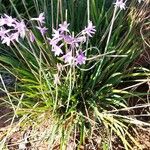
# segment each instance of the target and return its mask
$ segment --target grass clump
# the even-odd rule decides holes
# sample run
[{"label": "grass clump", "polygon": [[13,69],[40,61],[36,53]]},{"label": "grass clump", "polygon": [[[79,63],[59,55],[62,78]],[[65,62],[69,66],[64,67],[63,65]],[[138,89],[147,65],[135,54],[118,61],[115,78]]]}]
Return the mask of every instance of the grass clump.
[{"label": "grass clump", "polygon": [[[7,140],[17,127],[22,127],[23,132],[28,133],[24,135],[18,146],[25,148],[29,142],[33,147],[38,145],[36,141],[40,142],[44,141],[48,149],[69,149],[69,145],[72,149],[90,148],[101,149],[112,149],[113,145],[113,137],[117,135],[125,149],[132,149],[134,144],[141,149],[141,145],[134,139],[129,130],[129,126],[135,125],[138,126],[149,126],[149,123],[139,120],[135,117],[130,117],[130,110],[133,111],[139,107],[145,107],[149,106],[146,96],[148,97],[149,91],[140,91],[136,90],[139,85],[148,84],[149,74],[149,68],[140,67],[131,65],[142,52],[145,45],[148,46],[146,38],[149,33],[142,32],[143,27],[147,25],[146,13],[140,15],[143,10],[148,11],[149,0],[139,3],[135,1],[123,3],[102,0],[82,1],[52,1],[38,1],[34,0],[30,2],[22,0],[18,5],[14,2],[10,0],[12,14],[16,14],[16,18],[12,18],[8,15],[2,15],[0,22],[4,22],[1,26],[1,30],[4,35],[1,39],[1,52],[0,59],[2,70],[1,72],[6,71],[13,75],[16,80],[14,87],[10,91],[5,85],[3,78],[1,77],[2,84],[1,90],[7,95],[1,98],[14,112],[11,123],[11,127],[8,131],[0,144],[4,146]],[[134,106],[129,106],[132,98],[145,102],[138,107],[135,102]],[[13,123],[15,118],[20,118],[14,127]],[[19,11],[22,6],[25,13]],[[36,12],[37,15],[32,16],[32,12]]]}]

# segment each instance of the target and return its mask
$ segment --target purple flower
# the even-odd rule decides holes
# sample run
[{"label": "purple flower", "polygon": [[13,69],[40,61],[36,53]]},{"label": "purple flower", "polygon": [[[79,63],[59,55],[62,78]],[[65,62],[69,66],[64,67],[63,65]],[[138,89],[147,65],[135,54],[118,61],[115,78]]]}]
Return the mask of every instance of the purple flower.
[{"label": "purple flower", "polygon": [[65,55],[63,56],[65,64],[66,63],[67,63],[71,64],[74,59],[74,57],[72,55],[72,51],[69,52]]},{"label": "purple flower", "polygon": [[22,22],[17,21],[17,19],[13,18],[12,17],[5,14],[4,15],[4,16],[0,18],[0,27],[1,25],[0,32],[0,37],[2,41],[2,44],[6,43],[8,47],[9,45],[10,47],[10,43],[14,41],[17,41],[18,43],[19,39],[19,35],[22,38],[24,38],[26,33],[26,26],[23,20],[20,21]]},{"label": "purple flower", "polygon": [[80,46],[79,45],[79,43],[84,43],[86,41],[86,37],[84,36],[79,37],[75,38],[77,37],[73,37],[69,35],[64,35],[62,36],[63,38],[65,43],[71,45],[72,48]]},{"label": "purple flower", "polygon": [[69,32],[68,28],[69,24],[68,25],[66,21],[64,21],[63,24],[59,24],[60,29],[59,27],[58,31],[60,31],[61,33],[65,32]]},{"label": "purple flower", "polygon": [[20,33],[17,32],[13,33],[9,35],[3,37],[2,40],[2,44],[6,43],[7,46],[10,46],[10,43],[14,41],[18,41],[16,42],[20,41],[18,40],[19,36],[19,34]]},{"label": "purple flower", "polygon": [[18,40],[19,36],[19,32],[15,32],[17,33],[12,33],[9,37],[11,41],[17,41],[18,43],[19,39]]},{"label": "purple flower", "polygon": [[58,43],[61,39],[61,38],[54,39],[53,37],[53,39],[47,38],[47,40],[48,40],[50,45],[57,45]]},{"label": "purple flower", "polygon": [[42,13],[40,13],[38,18],[31,18],[31,20],[35,20],[41,22],[39,23],[43,24],[45,23],[44,19],[45,20],[44,12]]},{"label": "purple flower", "polygon": [[53,51],[55,56],[60,56],[60,54],[64,54],[63,53],[61,49],[61,46],[58,46],[54,44],[53,46],[52,44],[52,51]]},{"label": "purple flower", "polygon": [[63,42],[62,44],[58,46],[57,43],[61,40],[59,39],[53,39],[47,38],[47,39],[49,43],[52,47],[52,51],[53,51],[55,56],[59,56],[59,55],[64,53],[62,51],[61,48],[63,46]]},{"label": "purple flower", "polygon": [[124,4],[123,0],[116,0],[116,3],[114,3],[116,8],[117,7],[119,7],[122,11],[124,9],[125,11],[125,2]]},{"label": "purple flower", "polygon": [[12,17],[5,14],[4,13],[4,17],[1,17],[0,20],[0,26],[6,25],[10,27],[15,26],[16,19],[13,19]]},{"label": "purple flower", "polygon": [[11,30],[5,30],[5,29],[1,27],[0,30],[0,36],[2,40],[6,35],[6,33],[7,33]]},{"label": "purple flower", "polygon": [[64,35],[63,38],[65,42],[66,43],[72,45],[73,45],[75,41],[74,37],[73,37],[69,35]]},{"label": "purple flower", "polygon": [[92,37],[92,34],[95,34],[96,29],[95,31],[95,25],[94,27],[91,21],[88,23],[88,25],[82,32],[83,35],[87,34],[89,37]]},{"label": "purple flower", "polygon": [[11,38],[6,36],[4,38],[3,36],[2,44],[6,43],[7,46],[10,46]]},{"label": "purple flower", "polygon": [[86,37],[85,36],[82,36],[78,37],[75,39],[77,43],[85,43],[86,41]]},{"label": "purple flower", "polygon": [[43,37],[46,32],[47,32],[48,28],[44,27],[40,27],[38,26],[36,27],[41,33]]},{"label": "purple flower", "polygon": [[76,57],[75,61],[77,65],[79,64],[80,65],[85,64],[86,58],[82,52],[80,52]]},{"label": "purple flower", "polygon": [[10,27],[15,26],[16,21],[17,20],[12,18],[12,17],[5,14],[4,16],[5,16],[2,21],[4,23],[3,26],[5,24]]},{"label": "purple flower", "polygon": [[15,29],[16,30],[17,30],[20,35],[20,37],[24,38],[25,36],[26,30],[26,26],[23,20],[20,22],[16,22]]},{"label": "purple flower", "polygon": [[6,19],[2,17],[0,19],[0,26],[1,26],[5,25],[6,21]]},{"label": "purple flower", "polygon": [[74,42],[76,47],[79,47],[79,44],[87,42],[86,41],[86,37],[85,36],[82,36],[75,38]]},{"label": "purple flower", "polygon": [[35,41],[35,37],[33,33],[30,31],[29,34],[29,38],[32,43]]},{"label": "purple flower", "polygon": [[53,29],[53,35],[52,33],[53,39],[57,39],[60,38],[60,34],[58,30]]}]

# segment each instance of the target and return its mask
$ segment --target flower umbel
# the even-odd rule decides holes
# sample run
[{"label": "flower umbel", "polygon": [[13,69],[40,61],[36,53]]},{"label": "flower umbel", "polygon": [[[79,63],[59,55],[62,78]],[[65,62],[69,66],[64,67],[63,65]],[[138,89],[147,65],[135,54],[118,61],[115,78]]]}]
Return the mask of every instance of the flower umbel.
[{"label": "flower umbel", "polygon": [[12,18],[12,17],[5,14],[3,15],[5,16],[1,16],[0,21],[0,37],[2,41],[2,44],[6,43],[8,47],[9,45],[10,47],[10,43],[13,42],[17,41],[17,42],[19,41],[19,37],[24,38],[26,33],[26,31],[27,29],[25,24],[23,20],[20,21],[15,18]]},{"label": "flower umbel", "polygon": [[[80,32],[75,36],[73,32],[72,35],[68,28],[69,24],[65,21],[64,20],[63,24],[59,24],[59,28],[56,30],[57,29],[53,29],[52,39],[48,38],[47,39],[52,47],[52,51],[53,51],[55,56],[59,56],[62,55],[63,60],[64,58],[64,63],[66,63],[70,65],[80,65],[85,64],[86,58],[81,50],[82,45],[91,37],[95,34],[96,31],[95,26],[94,27],[92,21],[89,21],[88,25],[85,29]],[[63,51],[65,48],[67,52],[63,52]]]}]

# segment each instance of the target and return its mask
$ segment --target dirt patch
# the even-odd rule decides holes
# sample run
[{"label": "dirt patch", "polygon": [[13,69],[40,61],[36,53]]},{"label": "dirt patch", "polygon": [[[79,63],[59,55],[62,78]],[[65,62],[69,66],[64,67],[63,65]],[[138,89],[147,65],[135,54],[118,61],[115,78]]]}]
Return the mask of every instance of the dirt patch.
[{"label": "dirt patch", "polygon": [[0,110],[0,128],[7,126],[10,124],[11,118],[9,114],[13,111],[12,110],[6,107],[1,107]]},{"label": "dirt patch", "polygon": [[138,134],[135,138],[142,146],[143,150],[150,150],[150,128],[142,129],[144,128],[138,128],[137,130],[137,134]]}]

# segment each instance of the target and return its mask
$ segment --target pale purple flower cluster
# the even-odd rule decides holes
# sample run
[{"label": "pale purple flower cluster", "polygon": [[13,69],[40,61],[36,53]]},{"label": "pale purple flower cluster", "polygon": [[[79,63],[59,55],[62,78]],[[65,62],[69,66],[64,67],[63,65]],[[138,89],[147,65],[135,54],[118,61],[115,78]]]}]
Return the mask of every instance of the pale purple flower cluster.
[{"label": "pale purple flower cluster", "polygon": [[[81,48],[82,44],[86,42],[89,39],[86,37],[92,37],[96,30],[95,29],[95,25],[94,27],[91,21],[90,21],[87,27],[75,36],[74,35],[70,33],[69,28],[68,30],[69,24],[65,21],[61,24],[60,24],[58,29],[57,30],[53,29],[52,39],[48,38],[49,42],[52,47],[52,51],[53,51],[55,56],[59,56],[63,58],[65,63],[79,65],[85,64],[86,58],[84,54],[81,50]],[[63,51],[67,50],[66,51],[66,52]]]},{"label": "pale purple flower cluster", "polygon": [[[40,13],[38,17],[36,18],[31,18],[30,21],[36,21],[38,25],[38,26],[35,27],[40,31],[41,35],[46,37],[44,38],[48,40],[48,41],[51,46],[51,51],[55,53],[54,54],[55,56],[63,58],[64,63],[71,65],[80,65],[85,64],[86,58],[83,51],[82,50],[82,45],[91,37],[95,34],[96,30],[91,21],[89,21],[88,26],[83,29],[85,30],[83,30],[75,36],[73,36],[75,35],[68,30],[69,24],[65,21],[61,24],[59,24],[59,28],[57,30],[53,29],[52,39],[48,37],[44,34],[49,30],[44,26],[45,22],[45,18],[44,13]],[[23,20],[20,21],[5,14],[3,15],[5,16],[1,16],[0,21],[0,39],[2,44],[7,44],[7,46],[10,46],[11,42],[19,41],[19,38],[24,38],[26,35],[26,33],[32,43],[34,42],[36,38],[32,31],[27,29],[27,28]]]},{"label": "pale purple flower cluster", "polygon": [[116,0],[115,4],[114,2],[115,6],[115,7],[119,7],[121,11],[122,10],[125,10],[126,9],[125,6],[126,8],[125,2],[122,1],[124,0]]},{"label": "pale purple flower cluster", "polygon": [[8,47],[9,45],[10,47],[10,43],[13,42],[17,41],[18,43],[18,39],[19,37],[24,38],[25,36],[26,31],[26,27],[24,22],[23,20],[19,21],[15,18],[12,18],[12,17],[5,14],[3,15],[5,16],[1,16],[0,21],[0,39],[2,42],[2,44],[6,43]]}]

